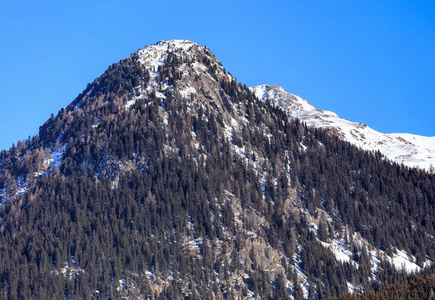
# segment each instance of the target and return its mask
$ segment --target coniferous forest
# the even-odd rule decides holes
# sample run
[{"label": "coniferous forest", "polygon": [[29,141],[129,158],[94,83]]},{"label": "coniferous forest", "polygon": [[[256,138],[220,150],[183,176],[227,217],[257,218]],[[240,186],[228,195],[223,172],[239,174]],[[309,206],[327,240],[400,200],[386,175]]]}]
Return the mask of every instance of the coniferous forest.
[{"label": "coniferous forest", "polygon": [[411,280],[401,283],[391,284],[387,284],[380,286],[376,292],[372,291],[368,291],[361,295],[356,294],[352,295],[348,294],[338,297],[338,300],[366,300],[370,299],[375,300],[375,299],[384,300],[400,300],[404,299],[415,300],[426,299],[431,300],[435,299],[435,279],[434,275],[427,276],[420,276]]},{"label": "coniferous forest", "polygon": [[[41,126],[38,135],[0,153],[0,295],[1,299],[243,299],[320,299],[347,294],[350,285],[357,287],[353,296],[347,295],[340,299],[355,299],[359,291],[366,291],[368,299],[387,299],[382,296],[372,297],[369,291],[376,290],[382,295],[405,289],[416,295],[430,295],[433,277],[408,281],[408,274],[384,258],[403,249],[421,268],[435,259],[435,176],[422,171],[391,163],[378,152],[367,152],[341,140],[333,132],[310,128],[296,119],[290,119],[280,108],[259,100],[248,88],[234,79],[207,48],[192,44],[188,50],[164,44],[164,62],[155,69],[149,67],[141,50],[112,66],[91,84],[68,106]],[[343,241],[353,254],[349,261],[339,261],[325,244],[335,239]],[[379,253],[376,269],[370,253],[375,250]],[[193,87],[196,92],[186,96],[186,86]],[[422,284],[424,292],[415,289]]]}]

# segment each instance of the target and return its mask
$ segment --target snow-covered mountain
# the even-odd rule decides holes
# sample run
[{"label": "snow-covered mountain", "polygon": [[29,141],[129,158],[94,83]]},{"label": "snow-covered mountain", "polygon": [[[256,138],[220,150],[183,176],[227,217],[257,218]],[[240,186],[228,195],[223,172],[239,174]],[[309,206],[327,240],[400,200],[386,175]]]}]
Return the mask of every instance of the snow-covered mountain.
[{"label": "snow-covered mountain", "polygon": [[299,97],[288,92],[281,87],[272,85],[261,85],[250,88],[263,101],[269,101],[285,110],[289,117],[298,118],[309,126],[320,128],[330,128],[343,139],[365,150],[378,150],[388,158],[393,161],[403,164],[410,167],[416,167],[433,172],[435,165],[435,137],[428,137],[403,133],[399,133],[385,134],[372,129],[365,124],[353,122],[339,117],[338,115],[330,111],[316,109],[307,101]]}]

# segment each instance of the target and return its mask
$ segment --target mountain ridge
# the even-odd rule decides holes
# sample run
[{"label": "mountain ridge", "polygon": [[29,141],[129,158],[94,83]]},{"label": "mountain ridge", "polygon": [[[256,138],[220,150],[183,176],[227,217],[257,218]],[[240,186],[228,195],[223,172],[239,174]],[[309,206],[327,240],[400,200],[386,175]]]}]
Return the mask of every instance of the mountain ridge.
[{"label": "mountain ridge", "polygon": [[268,100],[281,107],[285,110],[290,117],[299,118],[302,122],[306,122],[308,126],[331,129],[344,140],[348,141],[365,150],[372,151],[378,150],[388,158],[400,164],[401,163],[409,167],[417,167],[430,172],[435,172],[435,137],[427,137],[413,134],[399,133],[384,134],[374,130],[362,123],[358,123],[343,119],[333,112],[325,110],[319,110],[315,108],[307,101],[297,96],[291,94],[281,87],[266,84],[250,88],[258,97],[264,101]]}]

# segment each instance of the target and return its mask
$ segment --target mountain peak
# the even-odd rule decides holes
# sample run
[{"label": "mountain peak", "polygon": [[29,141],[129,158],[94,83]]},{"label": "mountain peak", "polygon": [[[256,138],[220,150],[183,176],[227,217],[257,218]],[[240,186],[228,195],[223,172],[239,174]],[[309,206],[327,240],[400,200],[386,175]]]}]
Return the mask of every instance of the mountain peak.
[{"label": "mountain peak", "polygon": [[[203,51],[205,47],[188,40],[171,40],[169,41],[160,41],[152,45],[147,46],[138,50],[135,54],[138,55],[140,60],[143,64],[152,66],[158,64],[165,63],[168,53],[176,53],[181,56],[182,53],[185,56],[192,56],[196,53]],[[208,50],[207,53],[211,54]]]},{"label": "mountain peak", "polygon": [[235,80],[222,66],[221,62],[217,60],[214,54],[206,47],[187,40],[158,41],[156,44],[147,46],[139,50],[132,55],[140,64],[149,75],[149,80],[143,84],[138,89],[136,86],[133,95],[133,99],[129,101],[129,105],[134,103],[134,99],[148,97],[151,93],[155,92],[157,96],[163,99],[171,93],[180,99],[184,99],[189,103],[196,98],[197,101],[214,99],[212,102],[219,111],[232,110],[231,106],[228,101],[228,97],[222,93],[221,86],[222,82],[231,82]]},{"label": "mountain peak", "polygon": [[191,46],[203,47],[199,45],[188,40],[171,40],[167,41],[161,41],[154,43],[156,44],[148,45],[138,50],[138,54],[146,54],[150,52],[169,52],[179,50],[187,51],[191,49],[193,47]]},{"label": "mountain peak", "polygon": [[196,45],[200,45],[189,40],[183,39],[174,39],[172,40],[165,41],[163,40],[157,42],[153,45],[149,45],[145,47],[161,46],[165,46],[182,47]]}]

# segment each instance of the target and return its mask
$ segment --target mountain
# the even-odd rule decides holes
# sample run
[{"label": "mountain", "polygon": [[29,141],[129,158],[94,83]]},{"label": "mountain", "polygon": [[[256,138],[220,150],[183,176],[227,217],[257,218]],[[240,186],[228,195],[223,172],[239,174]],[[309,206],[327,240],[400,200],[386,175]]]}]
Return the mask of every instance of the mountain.
[{"label": "mountain", "polygon": [[388,160],[379,152],[364,151],[327,130],[309,127],[270,101],[262,101],[249,89],[231,76],[208,48],[188,41],[177,40],[157,43],[141,49],[111,66],[68,105],[41,126],[38,135],[0,153],[0,283],[0,297],[7,299],[201,299],[319,299],[374,288],[383,283],[403,282],[411,272],[430,271],[435,255],[435,176],[421,170],[404,167]]},{"label": "mountain", "polygon": [[328,129],[339,135],[342,139],[351,143],[365,150],[372,151],[378,150],[388,158],[394,162],[401,163],[409,167],[416,167],[433,172],[435,171],[435,137],[426,137],[417,135],[401,133],[385,134],[381,133],[370,128],[366,125],[339,118],[335,113],[328,111],[315,109],[309,102],[299,97],[289,93],[281,87],[270,85],[262,85],[250,88],[258,97],[264,101],[268,101],[282,108],[292,118],[298,118],[309,126]]}]

